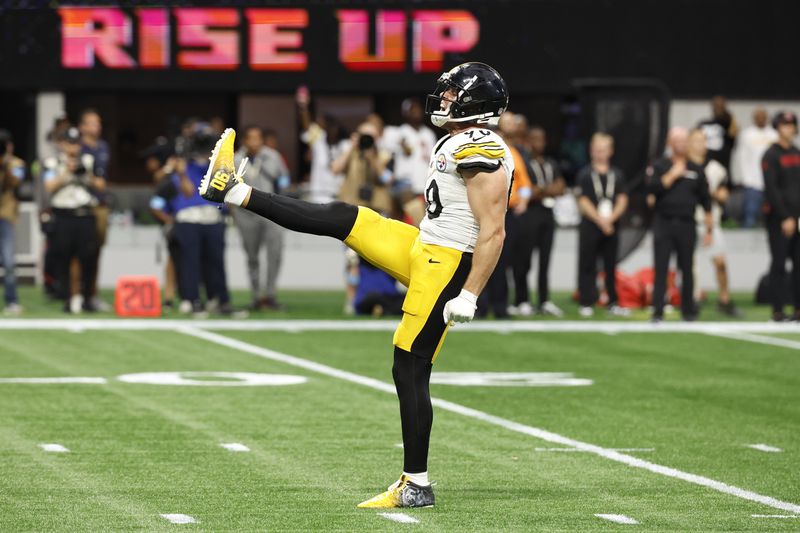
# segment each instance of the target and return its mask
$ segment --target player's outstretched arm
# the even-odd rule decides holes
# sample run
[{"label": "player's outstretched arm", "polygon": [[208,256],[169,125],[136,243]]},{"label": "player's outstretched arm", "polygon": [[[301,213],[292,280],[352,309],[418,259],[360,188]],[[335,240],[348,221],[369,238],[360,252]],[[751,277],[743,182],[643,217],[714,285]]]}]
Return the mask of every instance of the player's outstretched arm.
[{"label": "player's outstretched arm", "polygon": [[505,237],[505,217],[508,201],[508,181],[505,169],[501,167],[493,172],[479,171],[473,174],[462,173],[467,185],[467,192],[469,204],[480,227],[476,244],[474,249],[471,269],[460,295],[446,303],[444,311],[444,322],[468,322],[472,320],[476,307],[477,297],[483,289],[495,268],[501,253]]}]

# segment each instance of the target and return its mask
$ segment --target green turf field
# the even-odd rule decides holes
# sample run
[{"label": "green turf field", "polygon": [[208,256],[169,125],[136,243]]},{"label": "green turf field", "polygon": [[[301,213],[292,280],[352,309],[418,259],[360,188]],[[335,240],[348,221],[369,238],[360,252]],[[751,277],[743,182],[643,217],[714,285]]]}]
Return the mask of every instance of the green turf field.
[{"label": "green turf field", "polygon": [[[789,342],[785,347],[694,333],[525,333],[452,331],[434,371],[438,372],[567,373],[592,384],[579,386],[483,386],[431,385],[436,405],[430,462],[437,498],[436,508],[402,512],[408,524],[354,506],[395,480],[402,466],[397,400],[391,392],[391,331],[203,331],[197,320],[176,331],[123,331],[126,321],[112,321],[103,329],[65,329],[0,331],[0,378],[63,377],[105,378],[105,384],[0,384],[0,531],[258,531],[395,531],[405,529],[431,531],[749,531],[800,531],[800,337],[796,333],[770,336]],[[163,385],[121,382],[116,376],[145,372],[242,372],[304,376],[305,383],[279,386]],[[622,525],[599,518],[595,514],[626,515],[639,524]],[[195,524],[171,524],[162,514],[188,514]],[[237,453],[220,447],[222,443],[243,443],[250,451]],[[687,481],[693,474],[709,479],[712,488]],[[46,452],[40,445],[61,444],[68,452]],[[763,443],[783,451],[765,452],[747,447]],[[760,518],[751,515],[798,516],[794,518]]]}]

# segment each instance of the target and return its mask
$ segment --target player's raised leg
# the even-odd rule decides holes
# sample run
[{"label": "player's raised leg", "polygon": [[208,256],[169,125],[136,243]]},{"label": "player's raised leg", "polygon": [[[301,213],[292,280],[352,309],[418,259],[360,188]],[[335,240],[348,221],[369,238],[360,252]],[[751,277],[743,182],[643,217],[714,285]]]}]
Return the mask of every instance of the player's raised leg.
[{"label": "player's raised leg", "polygon": [[385,218],[370,209],[339,202],[316,204],[257,190],[244,183],[243,176],[245,162],[236,172],[234,165],[234,147],[235,131],[229,128],[224,131],[212,153],[208,172],[202,181],[199,189],[201,196],[210,201],[238,206],[264,217],[292,231],[336,238],[342,241],[365,259],[386,272],[405,285],[409,284],[409,251],[419,232],[416,228],[398,221]]}]

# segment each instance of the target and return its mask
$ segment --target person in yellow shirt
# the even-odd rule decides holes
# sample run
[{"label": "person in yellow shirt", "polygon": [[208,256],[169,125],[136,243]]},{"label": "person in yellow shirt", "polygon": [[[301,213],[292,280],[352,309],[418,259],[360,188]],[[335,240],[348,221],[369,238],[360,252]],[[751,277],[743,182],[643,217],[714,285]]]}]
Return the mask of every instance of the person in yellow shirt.
[{"label": "person in yellow shirt", "polygon": [[15,271],[15,237],[14,228],[18,214],[18,204],[16,196],[16,191],[25,174],[25,162],[13,155],[13,144],[11,134],[5,130],[0,130],[0,253],[5,271],[4,279],[5,303],[4,315],[19,315],[22,309],[18,302],[17,295]]}]

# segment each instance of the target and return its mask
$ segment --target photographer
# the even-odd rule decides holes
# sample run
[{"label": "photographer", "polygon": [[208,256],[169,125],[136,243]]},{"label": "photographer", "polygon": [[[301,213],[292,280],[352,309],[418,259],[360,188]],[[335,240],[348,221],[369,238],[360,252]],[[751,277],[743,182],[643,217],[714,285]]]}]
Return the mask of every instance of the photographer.
[{"label": "photographer", "polygon": [[0,130],[0,254],[4,268],[5,306],[4,315],[18,315],[22,310],[17,298],[15,267],[15,235],[14,228],[18,214],[18,204],[16,192],[22,179],[25,175],[25,162],[13,155],[13,145],[12,138],[9,132],[5,130]]},{"label": "photographer", "polygon": [[233,313],[227,288],[224,258],[224,243],[225,227],[222,211],[199,196],[198,187],[208,168],[208,153],[213,150],[216,140],[213,130],[206,124],[197,123],[187,141],[186,152],[191,156],[187,159],[180,157],[175,159],[174,172],[169,178],[177,192],[171,202],[174,213],[174,226],[175,238],[180,251],[177,271],[179,291],[182,299],[180,312],[192,312],[198,318],[206,315],[200,296],[200,282],[204,283],[209,306],[225,314]]},{"label": "photographer", "polygon": [[[59,156],[46,161],[43,177],[45,191],[49,194],[54,220],[53,246],[55,254],[59,296],[65,301],[65,311],[78,313],[82,310],[97,311],[92,300],[97,241],[96,221],[94,211],[97,192],[105,191],[105,180],[93,174],[94,161],[91,154],[81,154],[81,137],[77,128],[70,128],[63,134],[59,144]],[[81,295],[70,296],[70,264],[75,257],[79,262],[81,274]]]},{"label": "photographer", "polygon": [[338,199],[347,203],[369,207],[378,212],[385,214],[391,213],[392,207],[389,185],[392,179],[392,174],[387,169],[387,164],[391,157],[387,152],[379,150],[376,141],[379,137],[379,132],[372,123],[363,122],[351,137],[351,147],[334,160],[330,168],[335,174],[344,173],[345,179],[340,191]]}]

